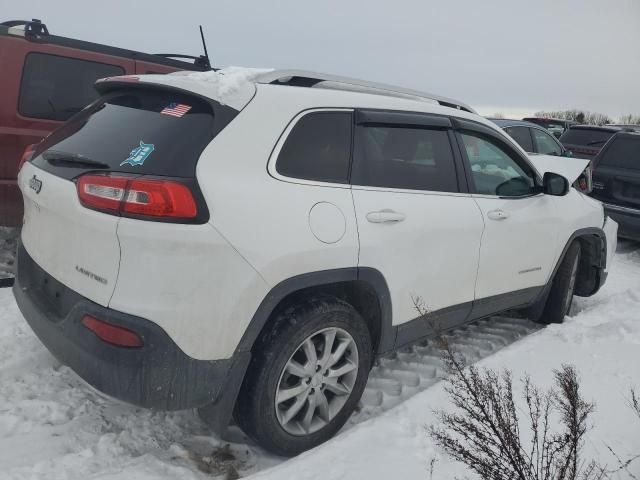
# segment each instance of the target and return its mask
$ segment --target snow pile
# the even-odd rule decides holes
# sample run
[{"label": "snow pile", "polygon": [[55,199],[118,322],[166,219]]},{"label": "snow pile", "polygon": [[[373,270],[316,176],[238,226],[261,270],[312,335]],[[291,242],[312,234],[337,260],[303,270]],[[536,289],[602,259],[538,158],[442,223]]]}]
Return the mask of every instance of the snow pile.
[{"label": "snow pile", "polygon": [[[423,428],[435,421],[433,410],[450,406],[441,382],[416,393],[395,407],[358,424],[351,423],[335,439],[290,461],[268,455],[249,443],[236,428],[225,441],[213,436],[192,411],[169,413],[147,411],[104,398],[53,359],[31,331],[19,312],[9,289],[0,289],[0,480],[80,479],[139,480],[180,478],[186,480],[232,477],[236,471],[242,476],[266,479],[428,479],[430,462],[435,459],[433,480],[472,477],[464,466],[453,462],[436,449]],[[598,404],[585,449],[586,458],[594,457],[614,467],[615,463],[604,444],[612,446],[623,459],[640,452],[640,422],[627,405],[630,387],[640,385],[640,249],[622,243],[606,286],[596,296],[586,299],[577,298],[572,316],[563,323],[535,331],[479,362],[481,366],[499,369],[508,366],[518,380],[526,371],[541,388],[551,385],[554,369],[567,362],[576,366],[581,376],[585,398]],[[372,378],[381,383],[394,368],[399,371],[417,363],[412,355],[401,365],[402,355],[382,365]],[[483,327],[482,338],[512,342],[492,327]],[[473,328],[469,328],[469,350],[483,347],[472,337]],[[382,389],[383,405],[393,401],[391,390]],[[640,460],[631,465],[633,475],[640,476]],[[517,338],[516,325],[504,324]],[[630,478],[624,472],[617,479]]]},{"label": "snow pile", "polygon": [[181,76],[184,78],[192,80],[206,82],[215,86],[221,97],[232,95],[245,88],[252,83],[261,75],[273,71],[273,69],[267,68],[251,68],[235,66],[230,66],[216,71],[200,72],[189,72],[183,71],[171,73],[172,76]]},{"label": "snow pile", "polygon": [[273,70],[264,68],[250,68],[231,66],[216,71],[200,72],[183,71],[175,72],[159,78],[164,83],[172,83],[178,86],[186,86],[181,84],[188,82],[188,87],[194,91],[206,95],[234,108],[241,109],[248,103],[255,93],[255,86],[254,81],[262,74],[267,73]]}]

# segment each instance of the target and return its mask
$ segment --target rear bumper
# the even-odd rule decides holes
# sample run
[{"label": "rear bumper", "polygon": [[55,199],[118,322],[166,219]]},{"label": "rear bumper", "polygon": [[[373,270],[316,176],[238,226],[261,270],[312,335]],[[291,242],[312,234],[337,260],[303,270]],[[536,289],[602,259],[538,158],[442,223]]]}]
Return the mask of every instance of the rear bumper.
[{"label": "rear bumper", "polygon": [[618,225],[618,236],[621,237],[640,241],[640,209],[637,209],[605,203],[604,204],[605,213],[615,221]]},{"label": "rear bumper", "polygon": [[[226,427],[250,357],[250,353],[240,353],[227,360],[206,361],[193,359],[182,352],[166,333],[153,322],[106,308],[92,302],[58,282],[37,265],[21,244],[18,249],[17,273],[13,291],[21,312],[37,336],[58,360],[67,365],[92,386],[110,396],[143,407],[166,410],[186,409],[214,404],[219,405],[220,428]],[[138,333],[145,344],[139,348],[124,348],[105,343],[80,322],[86,313],[101,320],[133,330]]]}]

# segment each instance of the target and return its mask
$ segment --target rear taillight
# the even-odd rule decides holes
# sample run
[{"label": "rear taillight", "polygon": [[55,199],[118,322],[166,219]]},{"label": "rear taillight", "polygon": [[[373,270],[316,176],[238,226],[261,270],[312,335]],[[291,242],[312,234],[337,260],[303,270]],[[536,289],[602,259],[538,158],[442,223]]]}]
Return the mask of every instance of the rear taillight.
[{"label": "rear taillight", "polygon": [[24,164],[32,158],[36,148],[37,144],[29,144],[31,145],[27,145],[21,157],[18,167],[18,171],[20,171]]},{"label": "rear taillight", "polygon": [[143,341],[137,333],[129,329],[105,322],[89,315],[85,315],[81,321],[84,326],[90,330],[104,342],[120,347],[135,348],[143,347]]},{"label": "rear taillight", "polygon": [[88,174],[80,177],[77,182],[77,188],[80,201],[83,206],[92,209],[123,216],[162,218],[177,220],[186,220],[195,219],[198,213],[197,205],[191,189],[186,185],[178,181],[149,178],[142,176],[108,175]]}]

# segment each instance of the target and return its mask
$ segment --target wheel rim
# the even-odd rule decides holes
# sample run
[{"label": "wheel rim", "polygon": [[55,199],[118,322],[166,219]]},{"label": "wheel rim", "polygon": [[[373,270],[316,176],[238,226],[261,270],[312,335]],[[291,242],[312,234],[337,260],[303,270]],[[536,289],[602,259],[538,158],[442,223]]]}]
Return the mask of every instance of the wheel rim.
[{"label": "wheel rim", "polygon": [[575,284],[577,276],[578,261],[579,259],[577,256],[572,267],[571,274],[567,291],[567,296],[565,300],[565,314],[566,316],[569,312],[572,303],[574,288],[575,290]]},{"label": "wheel rim", "polygon": [[357,346],[352,336],[343,329],[333,327],[318,331],[306,338],[291,355],[280,375],[275,396],[275,406],[276,416],[282,428],[290,434],[298,436],[308,435],[322,429],[340,412],[350,397],[356,381],[359,367]]}]

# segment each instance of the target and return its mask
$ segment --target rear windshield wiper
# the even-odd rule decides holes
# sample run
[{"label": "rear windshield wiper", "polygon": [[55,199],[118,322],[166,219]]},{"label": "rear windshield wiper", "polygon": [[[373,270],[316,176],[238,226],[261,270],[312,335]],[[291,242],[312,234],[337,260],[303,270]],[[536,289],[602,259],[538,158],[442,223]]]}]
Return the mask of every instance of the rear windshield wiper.
[{"label": "rear windshield wiper", "polygon": [[81,155],[50,150],[48,150],[42,153],[42,156],[45,160],[53,165],[61,167],[69,167],[78,168],[83,167],[104,169],[111,167],[108,164],[90,159]]},{"label": "rear windshield wiper", "polygon": [[607,140],[597,140],[599,141],[595,141],[589,142],[585,145],[590,146],[591,146],[599,144],[603,144],[606,143]]}]

